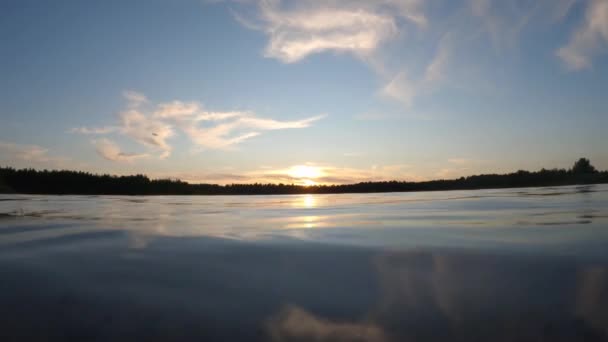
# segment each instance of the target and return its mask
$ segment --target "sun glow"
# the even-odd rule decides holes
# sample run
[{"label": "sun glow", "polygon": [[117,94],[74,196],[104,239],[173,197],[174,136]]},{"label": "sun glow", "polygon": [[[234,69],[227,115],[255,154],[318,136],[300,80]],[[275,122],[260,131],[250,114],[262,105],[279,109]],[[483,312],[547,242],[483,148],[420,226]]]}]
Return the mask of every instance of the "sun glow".
[{"label": "sun glow", "polygon": [[307,165],[297,165],[290,168],[288,172],[289,176],[295,178],[304,179],[304,183],[311,182],[314,184],[305,184],[310,185],[317,184],[311,179],[319,178],[322,174],[321,168],[313,166]]},{"label": "sun glow", "polygon": [[302,181],[304,186],[313,186],[317,184],[315,181],[309,179],[305,179]]}]

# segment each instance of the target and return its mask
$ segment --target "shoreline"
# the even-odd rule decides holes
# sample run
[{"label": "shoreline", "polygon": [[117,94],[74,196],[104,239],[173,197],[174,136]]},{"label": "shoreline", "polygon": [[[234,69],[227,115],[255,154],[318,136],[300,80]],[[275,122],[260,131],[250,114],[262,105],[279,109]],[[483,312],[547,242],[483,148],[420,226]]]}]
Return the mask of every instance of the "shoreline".
[{"label": "shoreline", "polygon": [[534,185],[518,186],[492,187],[464,188],[407,190],[396,190],[359,192],[355,191],[331,192],[319,192],[279,193],[220,193],[198,194],[170,193],[144,193],[140,194],[114,193],[59,193],[25,192],[4,192],[0,191],[0,195],[29,195],[52,196],[129,196],[147,197],[176,196],[185,197],[190,196],[194,197],[201,196],[269,196],[273,195],[280,196],[320,195],[333,195],[356,194],[382,194],[439,192],[488,190],[522,189],[537,188],[566,187],[579,186],[608,185],[608,181],[602,181],[600,182],[559,184]]}]

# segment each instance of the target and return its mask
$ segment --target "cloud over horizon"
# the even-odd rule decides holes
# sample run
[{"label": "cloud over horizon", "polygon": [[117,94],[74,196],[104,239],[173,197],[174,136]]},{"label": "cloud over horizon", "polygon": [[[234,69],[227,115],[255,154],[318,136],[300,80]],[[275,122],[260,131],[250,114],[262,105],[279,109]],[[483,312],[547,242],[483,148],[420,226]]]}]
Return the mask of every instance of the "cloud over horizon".
[{"label": "cloud over horizon", "polygon": [[12,162],[17,161],[30,165],[41,164],[48,167],[62,167],[71,159],[66,157],[53,155],[50,153],[49,149],[38,145],[20,144],[10,142],[0,141],[0,161],[8,160]]},{"label": "cloud over horizon", "polygon": [[251,138],[260,135],[265,131],[304,128],[308,127],[326,115],[319,115],[298,120],[284,121],[259,117],[255,113],[248,111],[235,111],[221,112],[205,110],[202,105],[196,102],[173,101],[160,104],[147,108],[143,105],[149,102],[144,95],[133,91],[127,91],[123,95],[127,101],[127,109],[118,114],[119,123],[115,126],[93,127],[80,127],[72,128],[69,132],[87,135],[107,135],[116,133],[129,138],[146,149],[144,153],[123,152],[117,143],[108,139],[100,139],[92,141],[98,154],[107,160],[116,161],[131,161],[155,156],[161,160],[171,156],[172,146],[169,141],[180,131],[185,134],[196,147],[204,149],[229,149]]},{"label": "cloud over horizon", "polygon": [[132,162],[136,160],[150,157],[150,154],[142,154],[126,153],[121,151],[119,146],[114,142],[105,138],[100,139],[92,141],[96,148],[97,153],[104,158],[111,161],[119,161]]}]

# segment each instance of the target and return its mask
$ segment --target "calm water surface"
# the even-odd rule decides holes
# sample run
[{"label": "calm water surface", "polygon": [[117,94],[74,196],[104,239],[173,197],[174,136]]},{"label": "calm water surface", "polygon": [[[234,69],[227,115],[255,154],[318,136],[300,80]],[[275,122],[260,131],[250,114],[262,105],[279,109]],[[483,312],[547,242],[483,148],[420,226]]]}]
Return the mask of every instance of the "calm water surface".
[{"label": "calm water surface", "polygon": [[608,185],[592,186],[389,194],[273,196],[157,197],[0,195],[0,340],[62,340],[85,341],[130,340],[265,341],[608,341]]}]

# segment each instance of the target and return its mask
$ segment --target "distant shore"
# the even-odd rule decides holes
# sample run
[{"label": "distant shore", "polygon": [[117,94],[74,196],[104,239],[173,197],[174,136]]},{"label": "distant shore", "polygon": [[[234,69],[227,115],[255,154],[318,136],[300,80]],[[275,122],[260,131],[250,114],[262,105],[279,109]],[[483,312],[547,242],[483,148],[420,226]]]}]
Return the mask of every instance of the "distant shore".
[{"label": "distant shore", "polygon": [[354,184],[334,185],[313,185],[309,186],[290,184],[191,184],[180,180],[164,179],[151,179],[144,175],[120,176],[100,175],[76,171],[53,170],[16,169],[8,167],[0,167],[0,193],[67,195],[258,195],[313,194],[367,193],[438,191],[555,186],[559,186],[608,183],[608,171],[597,171],[586,158],[580,158],[571,169],[544,169],[533,172],[522,170],[506,174],[490,174],[476,175],[454,179],[417,182],[397,181],[363,182]]}]

